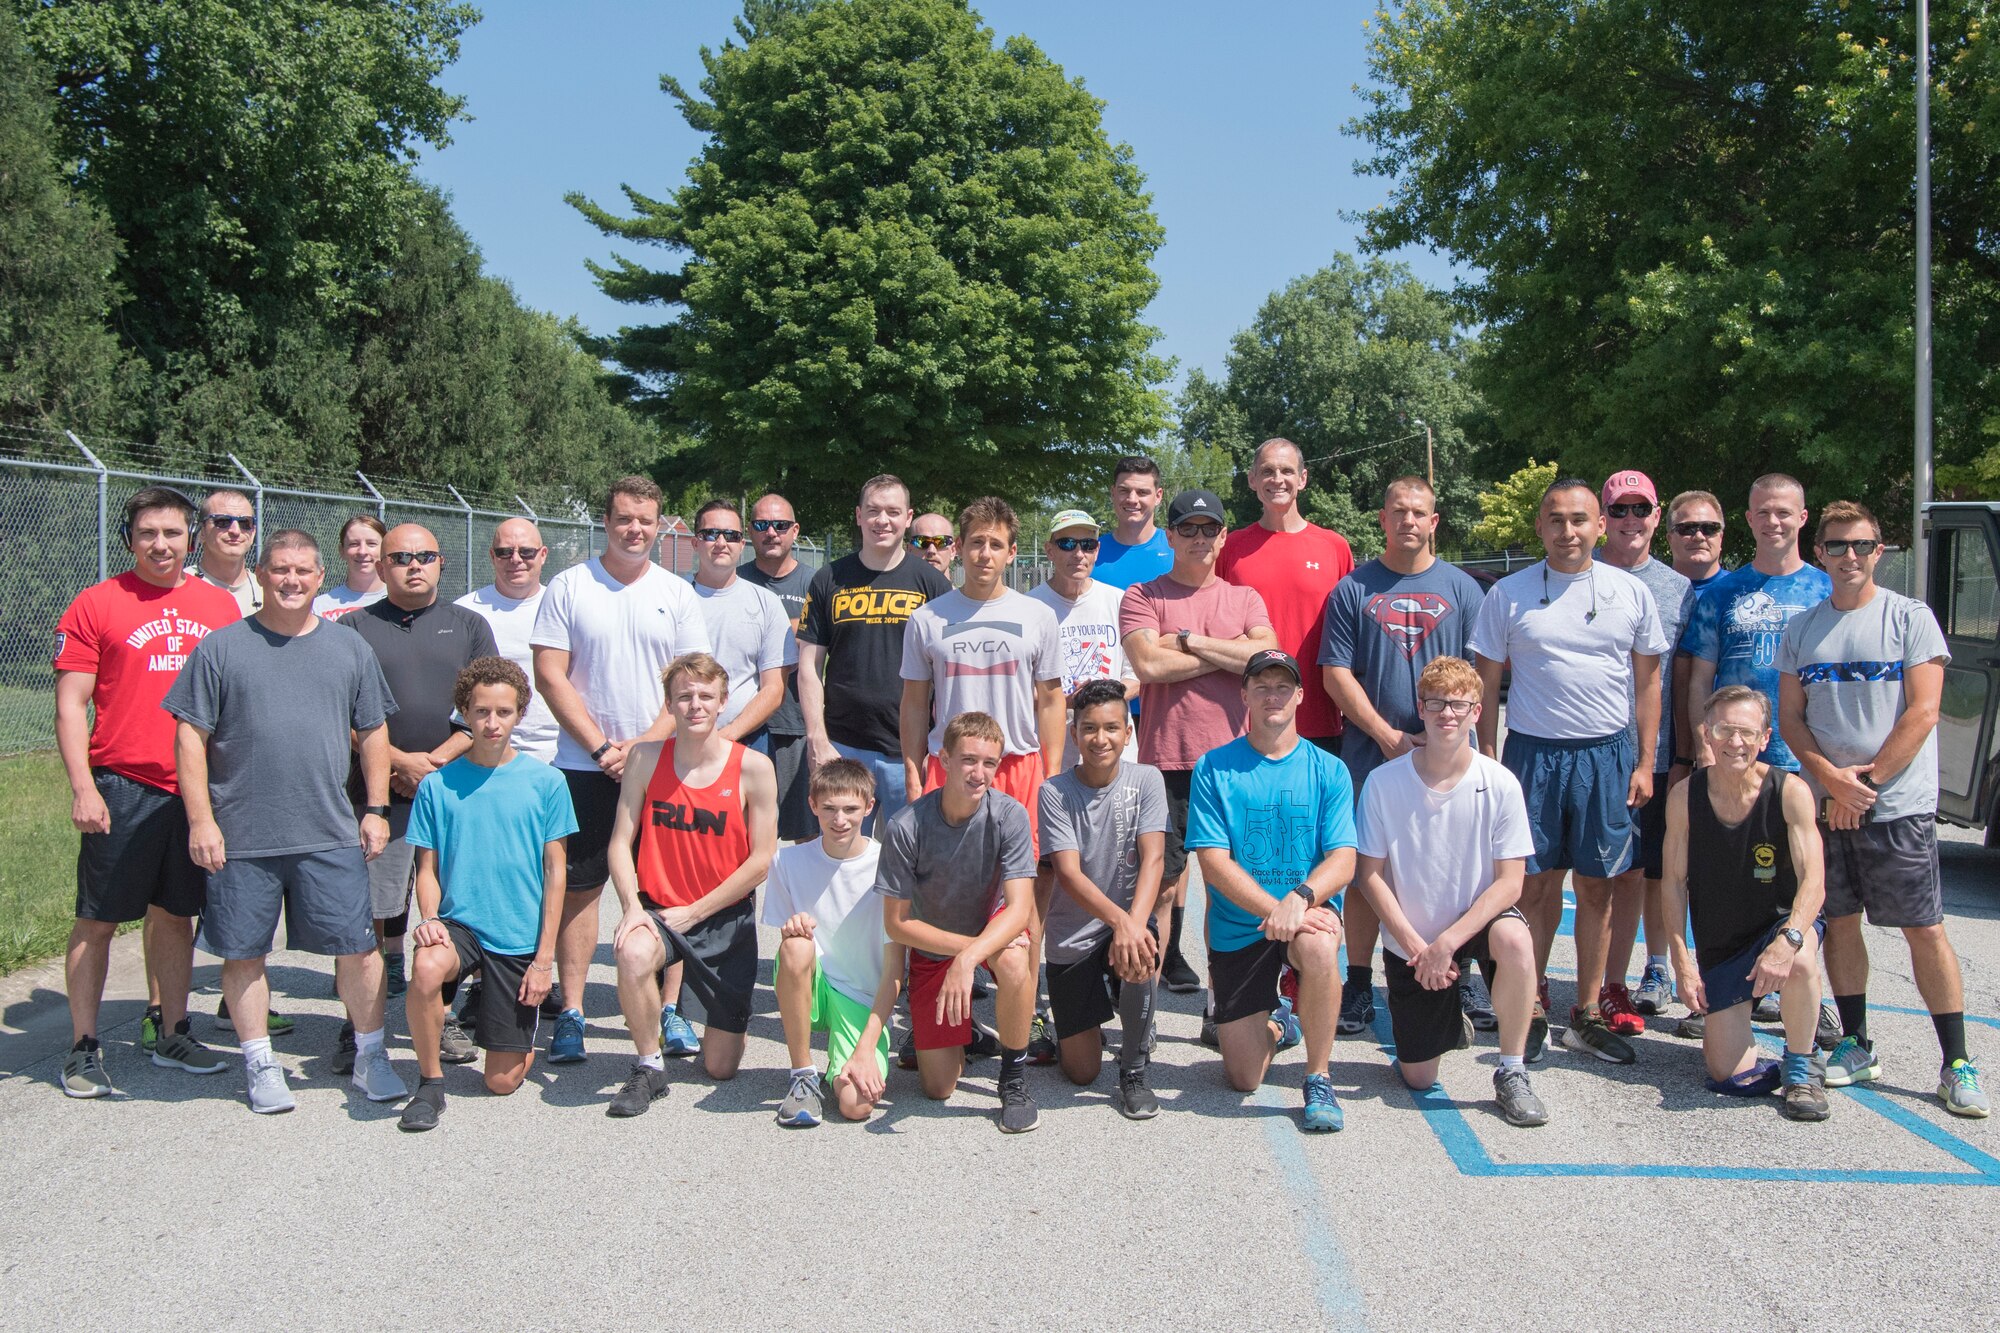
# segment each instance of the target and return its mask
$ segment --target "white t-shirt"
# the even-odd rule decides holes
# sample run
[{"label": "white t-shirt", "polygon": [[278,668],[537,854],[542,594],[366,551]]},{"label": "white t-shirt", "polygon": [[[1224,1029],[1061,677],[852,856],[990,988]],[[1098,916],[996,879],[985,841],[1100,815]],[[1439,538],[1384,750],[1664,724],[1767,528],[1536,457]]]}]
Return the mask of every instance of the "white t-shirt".
[{"label": "white t-shirt", "polygon": [[336,620],[386,597],[386,585],[381,583],[367,593],[357,593],[343,582],[316,596],[312,605],[313,614],[325,620]]},{"label": "white t-shirt", "polygon": [[[1472,765],[1449,792],[1437,792],[1425,784],[1409,754],[1376,768],[1362,787],[1357,824],[1357,853],[1385,861],[1384,876],[1413,928],[1428,942],[1458,919],[1493,882],[1495,861],[1533,856],[1534,845],[1521,786],[1513,774],[1495,760],[1474,753]],[[1403,952],[1385,929],[1382,935],[1383,946],[1403,958]]]},{"label": "white t-shirt", "polygon": [[831,987],[858,1003],[871,1006],[882,978],[885,944],[881,896],[871,892],[877,875],[881,844],[871,839],[857,856],[839,861],[825,854],[818,838],[779,849],[772,863],[765,887],[762,922],[777,928],[793,915],[804,911],[816,919],[814,939],[821,967]]},{"label": "white t-shirt", "polygon": [[1003,588],[997,598],[980,603],[957,589],[933,598],[911,613],[905,631],[900,675],[903,680],[930,680],[933,688],[933,723],[928,742],[930,753],[942,754],[944,729],[952,718],[969,711],[986,712],[1000,725],[1006,754],[1039,753],[1041,746],[1035,708],[1036,682],[1061,680],[1063,664],[1056,613],[1029,595]]},{"label": "white t-shirt", "polygon": [[[570,652],[568,678],[606,738],[627,742],[643,734],[657,720],[665,701],[660,673],[676,656],[693,651],[710,652],[712,645],[699,600],[685,580],[650,562],[642,575],[630,585],[621,584],[606,571],[600,556],[562,571],[547,583],[530,643]],[[589,772],[597,767],[585,748],[565,730],[559,737],[555,767]]]},{"label": "white t-shirt", "polygon": [[796,644],[783,603],[769,590],[737,576],[725,589],[713,589],[691,580],[690,585],[699,599],[716,658],[729,674],[729,692],[719,719],[719,726],[733,722],[759,690],[761,671],[795,665],[797,658]]},{"label": "white t-shirt", "polygon": [[1669,648],[1652,592],[1643,581],[1621,569],[1597,561],[1578,574],[1562,574],[1541,562],[1499,580],[1481,602],[1468,643],[1472,651],[1490,660],[1513,664],[1505,717],[1509,730],[1552,741],[1609,738],[1625,731],[1632,722],[1633,653],[1658,657]]},{"label": "white t-shirt", "polygon": [[508,597],[491,584],[457,599],[456,604],[476,612],[487,621],[501,655],[522,668],[529,678],[531,689],[530,705],[516,728],[512,742],[514,748],[546,763],[554,761],[560,727],[539,690],[533,688],[534,676],[531,643],[532,632],[547,589],[539,586],[530,597],[519,599]]},{"label": "white t-shirt", "polygon": [[[1062,661],[1062,685],[1065,696],[1072,695],[1081,684],[1096,679],[1123,680],[1131,676],[1118,629],[1119,612],[1124,590],[1093,579],[1081,596],[1073,600],[1063,596],[1045,581],[1026,594],[1050,608],[1057,617]],[[1064,769],[1074,767],[1079,760],[1073,735],[1065,736]]]}]

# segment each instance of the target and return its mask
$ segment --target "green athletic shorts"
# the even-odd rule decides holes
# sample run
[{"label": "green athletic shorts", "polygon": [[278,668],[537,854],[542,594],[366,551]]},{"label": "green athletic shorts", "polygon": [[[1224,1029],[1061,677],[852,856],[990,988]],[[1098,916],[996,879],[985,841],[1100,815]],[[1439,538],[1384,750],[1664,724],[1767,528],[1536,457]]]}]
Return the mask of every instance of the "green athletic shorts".
[{"label": "green athletic shorts", "polygon": [[[813,981],[811,1020],[813,1030],[828,1032],[828,1080],[837,1077],[856,1049],[871,1012],[871,1006],[848,997],[831,986],[819,964],[815,961]],[[888,1073],[890,1048],[886,1026],[878,1036],[876,1053],[879,1073],[886,1079]]]}]

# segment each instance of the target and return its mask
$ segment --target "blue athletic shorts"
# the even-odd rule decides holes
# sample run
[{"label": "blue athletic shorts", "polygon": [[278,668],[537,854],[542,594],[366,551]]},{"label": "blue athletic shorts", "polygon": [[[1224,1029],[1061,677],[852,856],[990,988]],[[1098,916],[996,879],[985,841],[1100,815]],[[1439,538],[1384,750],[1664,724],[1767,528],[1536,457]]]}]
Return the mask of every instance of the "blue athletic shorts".
[{"label": "blue athletic shorts", "polygon": [[[1713,966],[1704,966],[1700,968],[1709,1014],[1718,1014],[1734,1006],[1751,1002],[1755,998],[1750,977],[1759,956],[1775,939],[1786,922],[1782,918],[1775,921],[1752,943],[1735,955]],[[1814,920],[1816,935],[1823,940],[1826,920],[1822,917]],[[1806,945],[1813,948],[1813,941],[1809,938]]]},{"label": "blue athletic shorts", "polygon": [[1522,784],[1535,850],[1526,867],[1529,873],[1566,869],[1585,876],[1608,879],[1631,867],[1639,842],[1636,814],[1626,803],[1633,762],[1633,746],[1628,733],[1581,741],[1555,741],[1510,731],[1501,760]]},{"label": "blue athletic shorts", "polygon": [[270,952],[282,910],[290,949],[329,957],[368,953],[377,947],[371,909],[368,868],[359,844],[319,852],[252,857],[229,856],[221,870],[210,874],[197,947],[225,959],[259,959]]}]

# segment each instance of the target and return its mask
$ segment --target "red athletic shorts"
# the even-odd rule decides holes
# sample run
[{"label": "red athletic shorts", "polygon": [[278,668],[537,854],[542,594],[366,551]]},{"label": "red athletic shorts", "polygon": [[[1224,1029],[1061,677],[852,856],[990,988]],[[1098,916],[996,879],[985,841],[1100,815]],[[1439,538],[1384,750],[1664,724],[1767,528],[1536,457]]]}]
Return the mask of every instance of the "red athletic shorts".
[{"label": "red athletic shorts", "polygon": [[[993,783],[993,789],[1013,797],[1025,806],[1029,819],[1033,847],[1039,858],[1039,791],[1046,778],[1040,752],[1003,755]],[[923,790],[919,795],[926,794],[943,786],[944,770],[940,755],[932,754],[927,759]]]},{"label": "red athletic shorts", "polygon": [[909,1007],[915,1047],[918,1051],[969,1045],[972,1037],[972,1026],[969,1019],[956,1025],[939,1023],[936,1018],[938,998],[945,974],[952,960],[932,958],[912,949],[908,955],[910,975]]}]

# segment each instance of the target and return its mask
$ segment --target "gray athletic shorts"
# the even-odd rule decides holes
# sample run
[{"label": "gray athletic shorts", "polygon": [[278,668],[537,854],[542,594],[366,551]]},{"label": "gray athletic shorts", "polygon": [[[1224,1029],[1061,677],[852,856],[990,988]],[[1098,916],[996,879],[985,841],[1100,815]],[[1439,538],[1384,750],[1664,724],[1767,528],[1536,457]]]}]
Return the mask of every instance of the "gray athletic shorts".
[{"label": "gray athletic shorts", "polygon": [[323,851],[261,857],[229,857],[221,870],[209,874],[198,947],[224,959],[257,959],[270,953],[282,910],[289,949],[331,957],[367,953],[377,948],[369,901],[367,866],[360,845]]},{"label": "gray athletic shorts", "polygon": [[416,849],[403,837],[392,837],[387,842],[381,854],[367,865],[369,893],[373,918],[378,921],[391,919],[403,913],[409,905],[412,888]]},{"label": "gray athletic shorts", "polygon": [[1867,823],[1855,830],[1833,830],[1823,823],[1819,827],[1825,850],[1826,897],[1823,913],[1829,919],[1866,912],[1869,923],[1885,928],[1928,927],[1943,922],[1942,899],[1934,813]]}]

